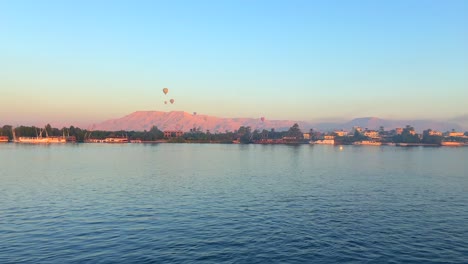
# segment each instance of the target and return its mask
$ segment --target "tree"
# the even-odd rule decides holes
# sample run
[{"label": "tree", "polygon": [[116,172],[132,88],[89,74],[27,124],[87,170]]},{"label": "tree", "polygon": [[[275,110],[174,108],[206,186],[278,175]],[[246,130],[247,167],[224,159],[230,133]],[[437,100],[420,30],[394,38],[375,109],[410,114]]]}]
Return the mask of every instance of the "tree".
[{"label": "tree", "polygon": [[0,135],[7,136],[10,140],[13,139],[12,130],[12,126],[10,125],[5,125],[1,128],[0,129]]},{"label": "tree", "polygon": [[300,129],[298,124],[296,123],[288,130],[287,135],[290,137],[295,137],[297,139],[303,139],[303,134]]},{"label": "tree", "polygon": [[384,126],[380,126],[379,129],[379,135],[384,135],[385,133]]},{"label": "tree", "polygon": [[352,138],[353,143],[354,142],[357,141],[368,140],[369,138],[356,130],[355,130],[354,134]]},{"label": "tree", "polygon": [[430,129],[423,131],[423,137],[421,141],[422,143],[429,144],[440,144],[443,138],[442,136],[438,136],[430,135],[431,129]]},{"label": "tree", "polygon": [[399,143],[419,143],[420,141],[418,134],[417,136],[413,127],[409,125],[407,125],[403,130],[401,134],[402,135],[396,135],[394,138],[394,142]]},{"label": "tree", "polygon": [[46,135],[51,136],[53,135],[53,130],[50,124],[47,124],[45,127],[45,131]]},{"label": "tree", "polygon": [[242,126],[241,126],[238,131],[237,133],[241,143],[250,143],[252,139],[251,127],[249,126],[246,127]]},{"label": "tree", "polygon": [[153,140],[163,139],[164,137],[164,133],[160,130],[156,127],[158,126],[152,126],[152,127],[149,132],[150,136],[152,139]]}]

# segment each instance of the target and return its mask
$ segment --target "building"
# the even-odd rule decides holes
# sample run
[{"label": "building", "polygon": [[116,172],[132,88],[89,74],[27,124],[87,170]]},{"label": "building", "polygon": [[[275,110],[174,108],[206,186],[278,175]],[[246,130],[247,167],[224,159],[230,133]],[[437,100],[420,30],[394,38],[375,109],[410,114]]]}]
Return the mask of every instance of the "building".
[{"label": "building", "polygon": [[357,126],[354,126],[352,129],[352,134],[354,135],[356,132],[361,133],[363,131],[361,127]]},{"label": "building", "polygon": [[449,132],[445,133],[445,136],[450,137],[464,137],[464,133],[463,132],[459,132],[451,131],[453,132]]},{"label": "building", "polygon": [[442,136],[442,132],[431,130],[429,130],[428,133],[429,136]]},{"label": "building", "polygon": [[311,137],[310,133],[303,133],[303,138],[306,139],[311,139]]},{"label": "building", "polygon": [[167,130],[165,131],[164,132],[164,136],[165,138],[182,137],[184,133],[182,132],[184,131],[178,130]]},{"label": "building", "polygon": [[348,132],[346,131],[341,130],[339,131],[335,131],[333,132],[336,136],[341,137],[347,136],[348,134]]},{"label": "building", "polygon": [[367,130],[363,132],[363,135],[370,138],[374,139],[378,139],[380,138],[379,133],[378,131],[372,130]]}]

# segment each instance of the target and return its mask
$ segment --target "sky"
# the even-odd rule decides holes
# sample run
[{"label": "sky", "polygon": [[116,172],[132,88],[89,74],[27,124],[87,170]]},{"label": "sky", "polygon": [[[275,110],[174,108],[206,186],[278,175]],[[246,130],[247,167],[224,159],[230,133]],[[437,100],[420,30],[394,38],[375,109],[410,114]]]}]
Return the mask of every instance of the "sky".
[{"label": "sky", "polygon": [[[2,0],[0,6],[0,125],[55,123],[85,125],[123,116],[135,111],[184,111],[223,117],[259,117],[308,121],[346,119],[369,116],[393,119],[448,119],[467,115],[468,108],[468,1],[396,1],[299,1],[241,1],[48,1]],[[163,87],[170,88],[167,96],[162,93]],[[173,98],[174,104],[163,104]]]}]

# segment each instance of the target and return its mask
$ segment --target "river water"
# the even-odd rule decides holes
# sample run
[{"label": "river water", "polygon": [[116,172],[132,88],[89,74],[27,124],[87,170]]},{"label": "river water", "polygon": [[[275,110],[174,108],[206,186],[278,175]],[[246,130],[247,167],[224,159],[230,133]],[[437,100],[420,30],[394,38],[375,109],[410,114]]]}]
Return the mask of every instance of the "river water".
[{"label": "river water", "polygon": [[468,263],[468,148],[345,146],[341,149],[333,146],[320,146],[189,144],[99,144],[23,145],[10,143],[0,145],[0,263],[263,263],[335,263],[339,262],[396,263]]}]

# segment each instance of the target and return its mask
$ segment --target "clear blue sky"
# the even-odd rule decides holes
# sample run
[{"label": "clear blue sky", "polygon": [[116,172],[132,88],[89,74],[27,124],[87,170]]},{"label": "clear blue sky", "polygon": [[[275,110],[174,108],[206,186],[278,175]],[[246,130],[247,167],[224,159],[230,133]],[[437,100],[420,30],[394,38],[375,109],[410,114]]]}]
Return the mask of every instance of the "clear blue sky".
[{"label": "clear blue sky", "polygon": [[[180,110],[224,117],[265,117],[271,119],[309,120],[371,116],[387,118],[449,118],[466,114],[468,109],[468,1],[181,1],[11,1],[0,1],[0,124],[7,122],[64,122],[84,124],[122,116],[137,110]],[[175,98],[175,105],[164,105],[164,100]],[[171,91],[165,97],[161,90],[167,86]]]}]

